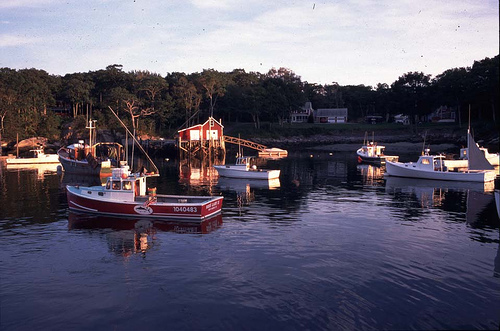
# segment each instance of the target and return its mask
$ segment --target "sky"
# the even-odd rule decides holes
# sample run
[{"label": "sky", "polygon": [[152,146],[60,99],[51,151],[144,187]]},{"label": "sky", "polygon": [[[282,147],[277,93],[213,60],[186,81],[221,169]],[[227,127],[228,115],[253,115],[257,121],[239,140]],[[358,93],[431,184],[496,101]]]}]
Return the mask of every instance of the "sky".
[{"label": "sky", "polygon": [[435,76],[451,68],[472,66],[474,61],[499,55],[499,0],[339,0],[335,1],[225,0],[0,0],[0,66],[16,69],[31,68],[43,69],[49,73],[62,76],[68,73],[96,71],[113,64],[123,65],[123,71],[145,70],[163,75],[173,72],[191,73],[211,69],[227,72],[236,69],[266,73],[272,68],[289,68],[304,81],[320,84],[361,85],[391,84],[407,72],[418,71]]}]

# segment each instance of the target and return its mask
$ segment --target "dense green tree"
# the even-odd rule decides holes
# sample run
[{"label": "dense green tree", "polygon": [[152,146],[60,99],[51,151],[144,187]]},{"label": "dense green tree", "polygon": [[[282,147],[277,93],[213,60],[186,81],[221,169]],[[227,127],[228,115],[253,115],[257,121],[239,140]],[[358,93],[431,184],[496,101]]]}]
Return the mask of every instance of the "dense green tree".
[{"label": "dense green tree", "polygon": [[375,114],[375,110],[374,106],[375,102],[374,96],[375,94],[370,86],[360,85],[348,85],[340,88],[343,98],[344,102],[344,106],[348,108],[349,116],[356,119],[363,118],[369,114]]},{"label": "dense green tree", "polygon": [[264,105],[270,120],[276,119],[281,126],[287,118],[289,118],[290,112],[304,105],[305,99],[303,91],[304,91],[303,85],[299,76],[296,75],[292,70],[285,68],[274,69],[273,67],[268,73],[263,83],[265,94]]},{"label": "dense green tree", "polygon": [[146,71],[124,72],[122,65],[114,64],[93,72],[68,74],[63,77],[49,74],[43,70],[31,69],[16,70],[7,68],[0,68],[0,133],[4,139],[13,139],[18,132],[21,138],[41,134],[56,138],[62,118],[56,116],[48,110],[54,107],[71,109],[72,118],[71,128],[76,131],[81,126],[85,127],[89,116],[99,120],[99,127],[111,129],[119,127],[108,109],[110,105],[131,128],[146,134],[171,134],[174,129],[182,125],[189,126],[204,120],[215,112],[226,121],[252,121],[257,129],[262,121],[283,124],[291,112],[303,106],[306,101],[311,101],[314,108],[349,108],[349,121],[356,121],[370,114],[385,116],[387,121],[391,115],[401,113],[409,115],[413,128],[439,106],[450,106],[457,109],[459,122],[467,114],[470,105],[472,119],[483,119],[498,122],[499,94],[499,55],[472,63],[471,67],[449,69],[431,80],[429,75],[419,72],[407,72],[390,85],[379,84],[374,88],[362,85],[341,86],[337,83],[322,85],[305,82],[291,70],[286,68],[272,69],[264,74],[237,69],[230,72],[220,72],[213,69],[206,69],[199,73],[188,74],[176,72],[170,73],[165,77]]},{"label": "dense green tree", "polygon": [[446,104],[455,107],[457,111],[459,124],[461,125],[462,119],[462,106],[467,98],[466,94],[467,88],[470,84],[468,81],[469,77],[468,70],[462,67],[463,68],[456,68],[450,69],[437,76],[433,83],[436,89],[435,99],[439,100],[439,104]]},{"label": "dense green tree", "polygon": [[500,79],[499,74],[499,55],[493,58],[486,58],[481,61],[475,61],[470,71],[472,88],[471,91],[473,95],[473,100],[478,118],[492,119],[495,123],[497,120],[496,115],[498,110],[499,92],[499,83]]},{"label": "dense green tree", "polygon": [[198,84],[203,88],[205,95],[208,99],[209,103],[209,112],[210,116],[213,116],[215,106],[219,97],[222,97],[226,91],[226,87],[228,83],[228,77],[224,74],[217,71],[213,69],[204,69],[197,79]]},{"label": "dense green tree", "polygon": [[427,75],[421,72],[408,72],[397,79],[391,86],[393,92],[393,96],[400,112],[404,114],[410,115],[410,122],[415,132],[419,121],[419,115],[422,115],[426,113],[430,113],[429,104],[429,99],[427,98],[428,90],[431,84],[430,75]]},{"label": "dense green tree", "polygon": [[62,79],[62,94],[63,100],[71,105],[73,117],[75,117],[81,114],[84,114],[84,104],[90,105],[92,104],[91,93],[94,87],[94,83],[89,75],[80,73],[70,74],[65,75]]}]

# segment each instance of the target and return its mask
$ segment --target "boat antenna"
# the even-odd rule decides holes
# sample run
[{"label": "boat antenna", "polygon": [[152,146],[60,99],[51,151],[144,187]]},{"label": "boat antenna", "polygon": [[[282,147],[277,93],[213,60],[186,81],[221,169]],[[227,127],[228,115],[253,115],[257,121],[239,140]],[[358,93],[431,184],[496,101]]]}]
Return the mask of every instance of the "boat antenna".
[{"label": "boat antenna", "polygon": [[424,155],[425,151],[425,145],[426,139],[427,129],[424,134],[424,140],[422,150],[422,155]]},{"label": "boat antenna", "polygon": [[471,106],[469,103],[468,119],[468,132],[470,132],[471,122]]},{"label": "boat antenna", "polygon": [[149,161],[155,169],[155,173],[159,175],[159,171],[157,167],[153,161],[149,156],[147,153],[140,144],[135,137],[126,126],[123,122],[113,110],[109,105],[108,107],[116,118],[117,118],[121,125],[124,127],[128,134],[130,134],[134,141],[140,149],[144,154]]}]

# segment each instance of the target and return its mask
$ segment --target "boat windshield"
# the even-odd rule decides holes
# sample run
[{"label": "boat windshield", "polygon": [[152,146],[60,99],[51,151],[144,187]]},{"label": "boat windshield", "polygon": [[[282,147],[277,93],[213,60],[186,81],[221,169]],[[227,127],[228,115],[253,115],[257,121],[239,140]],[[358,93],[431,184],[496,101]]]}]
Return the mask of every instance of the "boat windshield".
[{"label": "boat windshield", "polygon": [[123,181],[122,184],[122,189],[125,190],[131,190],[132,188],[132,183],[129,181]]}]

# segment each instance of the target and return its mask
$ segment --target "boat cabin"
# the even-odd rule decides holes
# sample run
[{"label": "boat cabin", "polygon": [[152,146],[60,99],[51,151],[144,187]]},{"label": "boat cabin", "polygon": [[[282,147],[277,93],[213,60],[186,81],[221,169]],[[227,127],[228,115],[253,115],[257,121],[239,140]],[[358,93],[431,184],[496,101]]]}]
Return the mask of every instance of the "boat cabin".
[{"label": "boat cabin", "polygon": [[118,168],[112,169],[112,176],[108,178],[104,188],[104,191],[111,193],[113,198],[125,197],[134,196],[143,196],[147,195],[148,191],[146,185],[146,180],[147,176],[143,176],[135,174],[130,174],[128,167]]},{"label": "boat cabin", "polygon": [[442,155],[427,155],[427,154],[419,157],[417,164],[418,167],[423,170],[434,171],[446,171],[448,170],[444,163],[445,157]]},{"label": "boat cabin", "polygon": [[366,156],[371,157],[376,157],[384,155],[385,147],[386,146],[378,145],[375,143],[371,142],[365,146],[362,146],[361,150]]},{"label": "boat cabin", "polygon": [[255,170],[256,168],[256,166],[251,166],[251,160],[255,157],[249,156],[245,157],[239,157],[237,158],[234,166],[230,166],[232,167],[241,169],[242,168],[248,170],[253,169],[251,170]]},{"label": "boat cabin", "polygon": [[45,156],[45,154],[43,149],[40,145],[40,147],[38,147],[34,149],[30,150],[30,152],[33,152],[34,157],[37,158],[44,158]]},{"label": "boat cabin", "polygon": [[236,160],[235,164],[238,165],[243,165],[248,166],[250,164],[251,158],[252,157],[238,157]]}]

